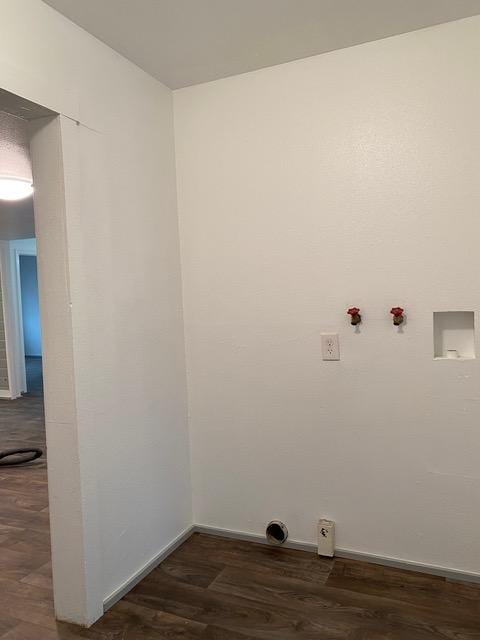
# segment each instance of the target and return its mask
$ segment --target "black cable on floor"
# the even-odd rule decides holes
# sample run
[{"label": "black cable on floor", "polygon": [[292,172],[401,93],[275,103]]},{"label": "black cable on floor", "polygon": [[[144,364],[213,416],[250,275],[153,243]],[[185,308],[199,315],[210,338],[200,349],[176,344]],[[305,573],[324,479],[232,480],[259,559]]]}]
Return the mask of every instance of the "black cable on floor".
[{"label": "black cable on floor", "polygon": [[[27,463],[37,459],[43,455],[43,451],[38,448],[24,448],[22,449],[12,449],[4,451],[0,451],[0,466],[13,466]],[[13,458],[10,460],[7,458]]]}]

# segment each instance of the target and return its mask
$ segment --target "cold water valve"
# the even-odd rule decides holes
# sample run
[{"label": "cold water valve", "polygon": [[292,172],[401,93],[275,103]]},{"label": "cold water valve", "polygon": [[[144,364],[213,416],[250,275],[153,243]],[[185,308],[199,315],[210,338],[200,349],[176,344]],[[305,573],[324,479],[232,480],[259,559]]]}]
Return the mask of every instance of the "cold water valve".
[{"label": "cold water valve", "polygon": [[390,311],[390,312],[393,316],[393,323],[396,327],[397,326],[401,325],[404,321],[404,309],[400,307],[393,307]]},{"label": "cold water valve", "polygon": [[355,326],[361,323],[362,322],[362,318],[360,314],[360,309],[356,307],[352,307],[347,310],[347,314],[351,316],[351,324]]}]

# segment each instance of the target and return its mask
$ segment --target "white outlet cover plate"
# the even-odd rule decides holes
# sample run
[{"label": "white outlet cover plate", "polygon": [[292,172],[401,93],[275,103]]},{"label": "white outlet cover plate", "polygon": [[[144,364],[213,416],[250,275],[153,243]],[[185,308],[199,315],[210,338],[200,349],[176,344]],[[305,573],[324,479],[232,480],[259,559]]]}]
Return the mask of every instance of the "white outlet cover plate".
[{"label": "white outlet cover plate", "polygon": [[338,333],[322,333],[321,336],[322,352],[322,356],[323,360],[328,361],[336,361],[340,360],[340,356],[339,337]]}]

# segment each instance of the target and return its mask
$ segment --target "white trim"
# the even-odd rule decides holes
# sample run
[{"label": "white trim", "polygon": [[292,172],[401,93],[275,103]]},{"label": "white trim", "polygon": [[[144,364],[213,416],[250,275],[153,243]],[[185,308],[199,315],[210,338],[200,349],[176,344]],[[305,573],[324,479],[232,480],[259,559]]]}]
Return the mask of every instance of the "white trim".
[{"label": "white trim", "polygon": [[3,320],[4,336],[7,368],[8,388],[4,390],[0,390],[0,398],[6,398],[11,399],[11,389],[10,366],[10,355],[8,346],[7,327],[7,319],[5,309],[5,272],[3,267],[4,257],[4,251],[5,245],[0,241],[0,274],[1,300],[1,312]]},{"label": "white trim", "polygon": [[193,525],[187,528],[142,567],[107,597],[103,601],[104,613],[110,608],[139,583],[145,577],[191,536],[195,528]]},{"label": "white trim", "polygon": [[[194,533],[200,533],[261,544],[271,546],[263,535],[225,529],[202,525],[192,525],[186,529],[170,543],[107,597],[103,601],[104,613],[123,597],[182,544]],[[337,548],[335,552],[335,557],[356,560],[374,564],[439,576],[452,580],[476,583],[480,583],[480,574],[468,572],[395,558],[345,549]],[[282,547],[314,553],[317,553],[317,544],[292,540],[288,540]]]},{"label": "white trim", "polygon": [[[234,539],[241,540],[272,546],[267,542],[266,537],[259,534],[250,533],[213,527],[206,525],[194,525],[194,532]],[[287,548],[316,553],[317,551],[317,545],[313,543],[294,541],[288,538],[287,541],[280,546]]]},{"label": "white trim", "polygon": [[16,363],[16,348],[15,331],[17,324],[14,314],[15,305],[12,302],[12,284],[10,246],[9,241],[0,241],[0,268],[2,291],[2,300],[4,325],[8,380],[8,397],[13,400],[20,395],[17,383],[15,361]]},{"label": "white trim", "polygon": [[35,238],[23,240],[0,241],[0,256],[3,290],[3,303],[8,374],[9,382],[9,397],[13,399],[20,397],[22,393],[26,391],[26,381],[23,324],[19,260],[21,255],[37,255]]},{"label": "white trim", "polygon": [[82,626],[89,626],[103,615],[103,600],[97,496],[91,483],[96,479],[91,467],[96,463],[95,457],[84,455],[89,437],[88,420],[79,414],[76,402],[77,397],[76,372],[74,354],[75,343],[70,288],[70,261],[69,248],[76,236],[68,237],[67,228],[77,220],[83,178],[79,162],[82,145],[83,128],[61,115],[29,121],[30,149],[35,186],[34,199],[34,211],[38,256],[39,301],[42,326],[46,437],[49,458],[48,479],[54,602],[56,618]]},{"label": "white trim", "polygon": [[435,565],[430,565],[423,563],[366,553],[345,549],[337,549],[335,554],[339,557],[355,560],[401,569],[443,577],[451,580],[475,583],[480,583],[480,574],[471,572],[463,571]]},{"label": "white trim", "polygon": [[[430,565],[397,558],[355,551],[347,549],[337,548],[335,552],[336,557],[351,559],[386,566],[438,576],[458,581],[462,581],[476,583],[480,583],[480,574],[471,572],[463,571],[435,565]],[[263,535],[235,531],[202,525],[194,525],[194,531],[196,532],[259,543],[268,545],[266,539]],[[317,544],[288,540],[283,546],[294,549],[317,553]]]}]

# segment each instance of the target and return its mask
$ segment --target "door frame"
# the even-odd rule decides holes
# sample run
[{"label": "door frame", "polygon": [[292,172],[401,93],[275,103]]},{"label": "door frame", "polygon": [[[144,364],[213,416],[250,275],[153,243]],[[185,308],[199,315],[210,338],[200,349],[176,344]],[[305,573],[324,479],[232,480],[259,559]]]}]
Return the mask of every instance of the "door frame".
[{"label": "door frame", "polygon": [[20,257],[24,255],[37,256],[36,243],[36,238],[30,238],[16,240],[4,241],[0,250],[3,254],[3,267],[2,271],[3,281],[5,328],[7,351],[7,362],[9,382],[9,399],[16,399],[27,391],[24,341],[23,322],[23,314],[21,294]]},{"label": "door frame", "polygon": [[[103,614],[103,586],[100,557],[99,512],[95,483],[96,457],[91,455],[91,430],[97,426],[88,422],[89,414],[80,401],[78,379],[84,379],[86,374],[79,367],[78,321],[72,295],[77,291],[72,285],[72,277],[81,278],[82,264],[75,251],[81,239],[81,222],[83,177],[80,167],[83,137],[89,136],[103,144],[100,134],[88,129],[80,122],[58,113],[49,114],[29,121],[30,146],[34,183],[34,208],[38,282],[42,336],[45,424],[48,458],[48,482],[54,605],[57,619],[88,627]],[[19,295],[19,260],[22,250],[17,252],[4,241],[0,241],[0,266],[3,280],[8,283],[5,304],[5,328],[17,337],[10,341],[8,360],[13,375],[9,383],[18,398],[23,381],[17,379],[19,353],[24,354]]]},{"label": "door frame", "polygon": [[100,555],[99,511],[95,481],[98,460],[91,453],[91,432],[97,425],[83,402],[81,381],[85,380],[86,370],[81,368],[82,346],[78,339],[77,298],[76,278],[82,278],[83,266],[77,248],[82,239],[82,213],[84,186],[84,176],[80,166],[83,139],[86,135],[104,141],[100,135],[68,117],[59,114],[30,121],[30,148],[35,188],[34,195],[34,210],[37,251],[37,266],[42,338],[45,421],[48,456],[48,484],[55,614],[58,619],[87,627],[103,615],[103,585]]}]

